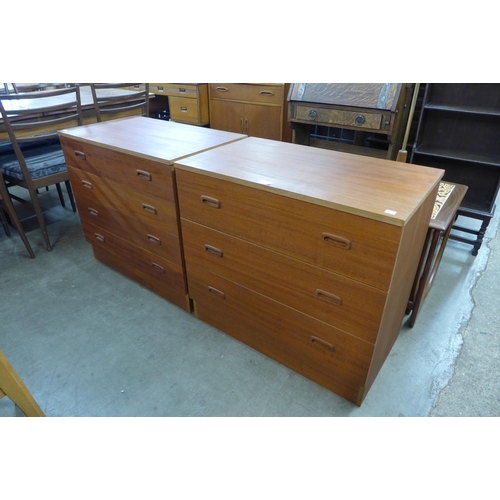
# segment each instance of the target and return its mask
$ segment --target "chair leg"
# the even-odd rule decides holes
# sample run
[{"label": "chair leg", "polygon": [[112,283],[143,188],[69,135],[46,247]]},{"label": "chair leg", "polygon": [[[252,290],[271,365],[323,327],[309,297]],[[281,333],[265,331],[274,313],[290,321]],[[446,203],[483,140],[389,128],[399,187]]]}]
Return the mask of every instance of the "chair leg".
[{"label": "chair leg", "polygon": [[73,212],[76,212],[77,210],[72,189],[71,182],[68,180],[69,181],[65,181],[66,189],[67,189],[68,197],[69,197]]},{"label": "chair leg", "polygon": [[7,395],[23,412],[27,417],[44,417],[45,415],[19,376],[10,364],[4,354],[0,350],[0,395]]},{"label": "chair leg", "polygon": [[11,234],[7,219],[5,214],[3,205],[0,202],[0,217],[2,225],[7,236],[10,236]]},{"label": "chair leg", "polygon": [[38,198],[34,190],[32,191],[30,190],[31,199],[40,227],[43,236],[45,241],[47,250],[51,252],[52,248],[49,237],[44,218],[42,209],[39,203]]},{"label": "chair leg", "polygon": [[59,183],[57,183],[56,186],[57,191],[59,196],[60,202],[63,207],[65,207],[65,203],[61,187]]},{"label": "chair leg", "polygon": [[[35,255],[30,244],[23,228],[8,194],[9,193],[4,193],[6,194],[2,201],[4,204],[8,215],[12,223],[16,229],[20,236],[31,258],[35,258]],[[0,212],[4,213],[3,212],[3,208],[0,208]],[[10,229],[7,234],[10,236]]]}]

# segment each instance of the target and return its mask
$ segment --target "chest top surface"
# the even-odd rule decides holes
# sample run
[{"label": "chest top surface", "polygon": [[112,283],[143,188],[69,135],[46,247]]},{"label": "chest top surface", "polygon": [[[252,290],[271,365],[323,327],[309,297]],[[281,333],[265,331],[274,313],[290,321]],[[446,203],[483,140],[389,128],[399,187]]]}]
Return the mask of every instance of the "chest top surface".
[{"label": "chest top surface", "polygon": [[70,138],[93,144],[99,145],[107,148],[158,161],[171,165],[174,161],[197,152],[216,147],[226,143],[244,138],[245,135],[199,127],[173,122],[139,116],[128,118],[107,121],[59,131],[60,136]]},{"label": "chest top surface", "polygon": [[420,205],[437,186],[443,174],[443,170],[364,156],[251,137],[174,162],[176,168],[193,171],[297,199],[400,226],[404,225]]}]

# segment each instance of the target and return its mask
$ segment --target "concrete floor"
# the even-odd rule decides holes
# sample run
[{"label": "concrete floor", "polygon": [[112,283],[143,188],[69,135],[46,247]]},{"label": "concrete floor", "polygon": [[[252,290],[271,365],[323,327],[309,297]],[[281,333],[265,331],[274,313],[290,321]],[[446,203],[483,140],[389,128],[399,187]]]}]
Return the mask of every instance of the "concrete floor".
[{"label": "concrete floor", "polygon": [[[399,338],[362,406],[356,406],[204,323],[96,261],[84,239],[78,215],[59,205],[53,189],[42,195],[54,249],[51,253],[45,249],[40,231],[32,218],[24,221],[36,258],[31,260],[15,230],[10,238],[0,231],[0,347],[29,389],[47,416],[317,416],[357,417],[500,416],[500,376],[498,372],[500,333],[496,299],[499,295],[500,250],[497,236],[499,215],[493,219],[478,257],[471,256],[471,246],[451,240],[446,249],[437,278],[412,330],[403,324]],[[7,397],[0,400],[0,417],[23,416]]]}]

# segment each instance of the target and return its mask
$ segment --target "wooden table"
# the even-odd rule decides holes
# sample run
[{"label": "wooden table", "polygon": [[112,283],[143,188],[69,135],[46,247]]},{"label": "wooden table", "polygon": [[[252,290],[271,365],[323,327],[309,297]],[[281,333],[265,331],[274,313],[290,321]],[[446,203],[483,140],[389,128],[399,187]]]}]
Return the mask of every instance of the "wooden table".
[{"label": "wooden table", "polygon": [[[97,122],[93,98],[90,85],[80,84],[80,93],[84,125]],[[22,102],[23,109],[31,109],[35,110],[39,107],[44,107],[49,104],[52,105],[61,104],[73,99],[73,94],[50,97],[46,99],[40,99],[26,100]],[[126,95],[133,92],[128,90],[118,89],[100,89],[99,94],[112,96],[121,95]],[[12,110],[19,109],[19,104],[15,101],[4,101],[3,103],[6,110]],[[121,113],[118,115],[113,115],[113,118],[120,118],[140,114],[140,109],[136,109],[131,111]],[[8,134],[1,125],[2,121],[0,117],[0,142],[9,141]],[[105,114],[103,120],[109,119]],[[47,92],[42,90],[40,93]]]}]

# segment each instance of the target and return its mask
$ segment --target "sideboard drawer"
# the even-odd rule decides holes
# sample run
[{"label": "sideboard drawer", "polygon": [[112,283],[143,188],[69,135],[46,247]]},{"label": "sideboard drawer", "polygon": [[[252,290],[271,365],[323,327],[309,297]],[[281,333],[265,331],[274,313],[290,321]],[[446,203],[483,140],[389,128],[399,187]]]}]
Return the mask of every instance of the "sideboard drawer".
[{"label": "sideboard drawer", "polygon": [[301,121],[314,123],[315,122],[323,124],[331,124],[337,127],[343,127],[379,130],[382,128],[382,115],[373,113],[359,112],[308,106],[291,105],[292,114],[291,118]]},{"label": "sideboard drawer", "polygon": [[262,85],[252,84],[230,83],[210,83],[210,99],[216,99],[239,100],[249,102],[254,102],[263,104],[282,105],[284,96],[283,94],[284,90],[282,85]]},{"label": "sideboard drawer", "polygon": [[197,85],[181,83],[150,83],[150,91],[157,95],[178,96],[195,99],[197,97],[198,89]]},{"label": "sideboard drawer", "polygon": [[83,143],[61,136],[61,141],[67,164],[68,165],[127,186],[142,192],[151,194],[173,200],[173,191],[172,170],[170,166],[139,157],[89,144]]},{"label": "sideboard drawer", "polygon": [[180,213],[181,217],[302,260],[308,263],[348,277],[383,290],[388,290],[397,253],[401,228],[355,215],[342,212],[245,186],[179,169],[176,173]]},{"label": "sideboard drawer", "polygon": [[373,351],[373,345],[339,330],[310,316],[301,313],[203,269],[193,266],[188,275],[190,296],[194,301],[194,309],[197,317],[263,353],[354,403],[359,404]]},{"label": "sideboard drawer", "polygon": [[276,252],[186,220],[181,219],[185,260],[188,273],[193,265],[208,269],[212,272],[264,295],[352,334],[369,342],[375,343],[387,295],[385,292],[323,269],[310,265]]},{"label": "sideboard drawer", "polygon": [[188,97],[169,97],[169,107],[171,118],[172,120],[176,121],[192,123],[196,123],[200,120],[199,113],[198,102]]}]

